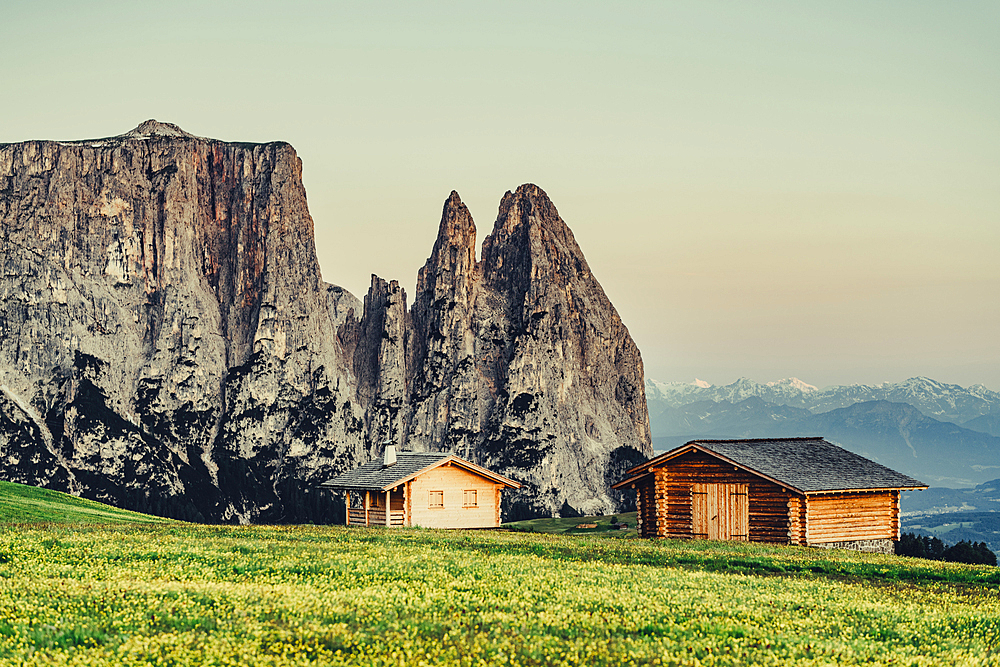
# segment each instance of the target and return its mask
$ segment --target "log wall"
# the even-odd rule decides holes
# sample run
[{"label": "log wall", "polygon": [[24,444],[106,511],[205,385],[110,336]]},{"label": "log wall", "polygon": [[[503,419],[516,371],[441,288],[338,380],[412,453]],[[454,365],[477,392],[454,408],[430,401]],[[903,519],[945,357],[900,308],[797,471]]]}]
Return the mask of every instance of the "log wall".
[{"label": "log wall", "polygon": [[[693,538],[692,519],[692,488],[694,484],[733,484],[746,485],[748,489],[749,541],[788,543],[790,535],[789,499],[792,494],[784,488],[767,480],[701,452],[692,452],[667,462],[663,468],[654,469],[651,481],[642,486],[640,513],[642,517],[641,534],[646,537]],[[636,484],[638,490],[647,477]],[[646,495],[650,497],[647,506]]]},{"label": "log wall", "polygon": [[806,544],[807,517],[806,504],[806,498],[796,494],[789,494],[788,499],[789,533],[789,543],[794,545],[805,546]]},{"label": "log wall", "polygon": [[657,533],[658,527],[656,519],[656,503],[654,481],[654,474],[649,474],[635,484],[637,507],[637,524],[638,534],[642,537],[653,537],[664,536]]},{"label": "log wall", "polygon": [[[748,532],[750,541],[806,545],[818,545],[836,543],[859,543],[872,540],[898,540],[900,532],[899,509],[899,491],[833,492],[804,496],[705,453],[694,451],[673,459],[636,481],[639,535],[643,537],[682,538],[699,537],[704,534],[724,536],[725,531],[713,532],[703,527],[695,531],[693,524],[693,491],[698,484],[701,492],[707,491],[705,485],[746,485],[748,501]],[[737,539],[738,530],[733,528],[727,532]],[[711,486],[712,492],[720,492],[721,487]]]},{"label": "log wall", "polygon": [[836,493],[808,496],[807,503],[806,543],[811,544],[886,539],[898,540],[899,523],[898,508],[898,491]]}]

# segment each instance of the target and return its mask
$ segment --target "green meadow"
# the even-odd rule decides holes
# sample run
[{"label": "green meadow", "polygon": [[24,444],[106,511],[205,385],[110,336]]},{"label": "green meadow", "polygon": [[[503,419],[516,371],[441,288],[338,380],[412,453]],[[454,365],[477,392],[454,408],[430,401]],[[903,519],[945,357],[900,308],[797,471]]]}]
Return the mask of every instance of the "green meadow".
[{"label": "green meadow", "polygon": [[120,509],[104,504],[45,489],[36,488],[10,482],[0,481],[0,523],[34,523],[38,522],[61,523],[170,523],[170,520]]},{"label": "green meadow", "polygon": [[[529,520],[506,524],[504,528],[519,532],[532,532],[552,534],[585,535],[602,535],[606,537],[627,538],[634,538],[639,537],[636,530],[637,512],[632,512],[611,516],[572,518],[545,518]],[[616,530],[612,526],[616,521],[624,523],[628,526],[628,530]]]},{"label": "green meadow", "polygon": [[[207,526],[169,522],[6,523],[0,526],[0,665],[818,665],[841,664],[910,665],[1000,665],[1000,576],[995,568],[853,553],[749,544],[611,539],[601,534],[446,531],[298,526]],[[10,522],[7,487],[1,487],[0,504]]]}]

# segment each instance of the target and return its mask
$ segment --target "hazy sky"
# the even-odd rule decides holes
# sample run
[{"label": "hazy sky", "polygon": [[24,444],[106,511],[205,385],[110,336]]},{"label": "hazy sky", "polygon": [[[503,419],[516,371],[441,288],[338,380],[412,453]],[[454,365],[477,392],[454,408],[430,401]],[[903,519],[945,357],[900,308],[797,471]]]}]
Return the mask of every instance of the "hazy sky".
[{"label": "hazy sky", "polygon": [[728,383],[743,375],[763,381],[794,375],[814,384],[896,381],[915,375],[1000,390],[1000,4],[993,2],[563,2],[73,2],[5,3],[0,28],[0,142],[98,137],[123,133],[149,117],[176,123],[193,134],[240,141],[289,140],[301,156],[324,278],[363,296],[372,273],[402,282],[411,298],[417,271],[431,251],[444,199],[455,188],[470,208],[483,238],[491,229],[502,193],[530,181],[548,191],[642,351],[648,378]]}]

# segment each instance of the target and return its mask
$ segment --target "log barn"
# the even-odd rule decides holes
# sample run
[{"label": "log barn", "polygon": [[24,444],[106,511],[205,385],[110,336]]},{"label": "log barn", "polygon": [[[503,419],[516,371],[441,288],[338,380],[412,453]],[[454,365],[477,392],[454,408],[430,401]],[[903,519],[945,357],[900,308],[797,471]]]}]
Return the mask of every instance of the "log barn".
[{"label": "log barn", "polygon": [[495,527],[500,525],[501,492],[506,488],[520,489],[520,483],[448,453],[395,452],[394,446],[388,446],[383,457],[321,484],[321,488],[346,491],[346,526],[363,526],[449,528],[472,528]]},{"label": "log barn", "polygon": [[899,491],[928,488],[922,483],[818,437],[727,440],[693,440],[629,470],[612,488],[636,490],[639,535],[646,537],[742,540],[809,546],[846,548],[891,553],[900,531],[899,512]]}]

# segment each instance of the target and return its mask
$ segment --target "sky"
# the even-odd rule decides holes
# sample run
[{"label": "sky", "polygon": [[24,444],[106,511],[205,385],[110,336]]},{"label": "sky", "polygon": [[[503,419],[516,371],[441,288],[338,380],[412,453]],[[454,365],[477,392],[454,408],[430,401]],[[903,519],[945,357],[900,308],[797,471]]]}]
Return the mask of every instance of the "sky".
[{"label": "sky", "polygon": [[289,141],[301,156],[323,277],[363,298],[373,274],[401,281],[411,300],[417,272],[431,251],[445,198],[457,189],[476,220],[480,241],[491,230],[503,192],[532,181],[549,194],[642,352],[647,377],[667,381],[799,378],[814,385],[891,382],[916,376],[1000,390],[1000,39],[1000,4],[993,2],[377,2],[37,2],[4,4],[0,43],[0,142],[101,137],[123,133],[149,118],[177,124],[196,135],[235,141]]}]

